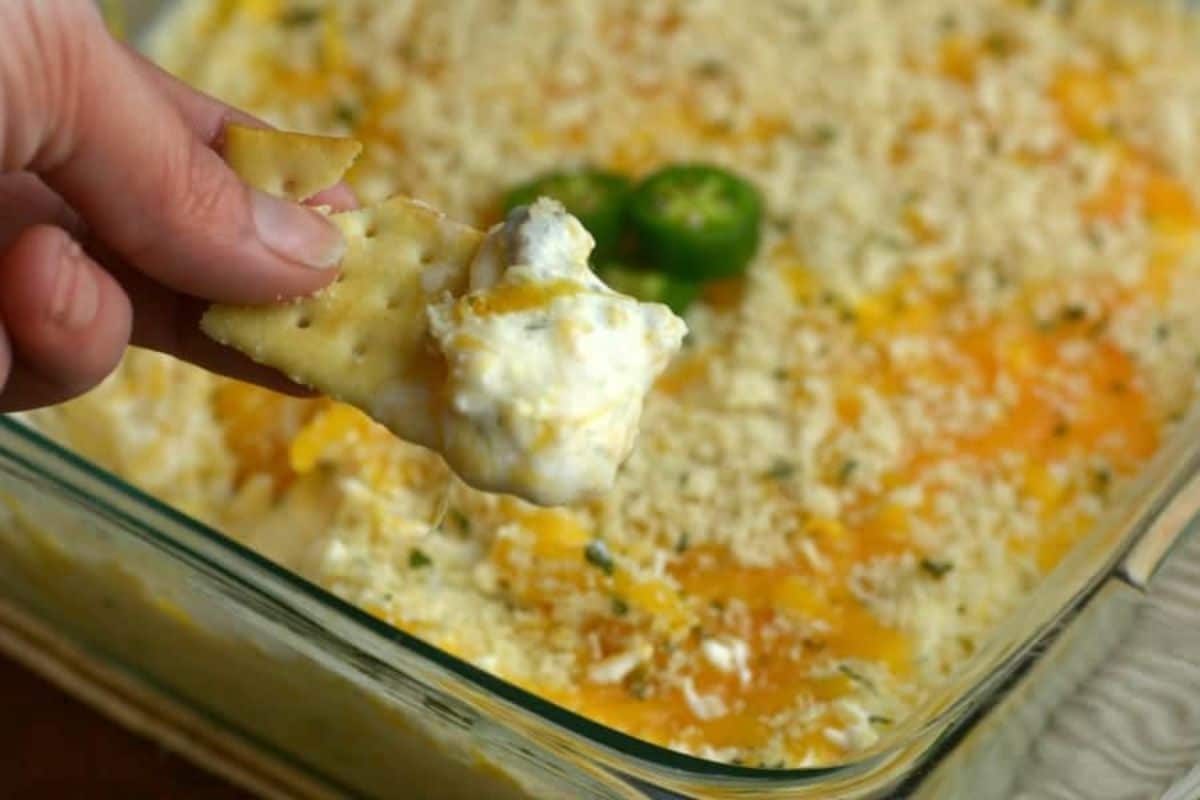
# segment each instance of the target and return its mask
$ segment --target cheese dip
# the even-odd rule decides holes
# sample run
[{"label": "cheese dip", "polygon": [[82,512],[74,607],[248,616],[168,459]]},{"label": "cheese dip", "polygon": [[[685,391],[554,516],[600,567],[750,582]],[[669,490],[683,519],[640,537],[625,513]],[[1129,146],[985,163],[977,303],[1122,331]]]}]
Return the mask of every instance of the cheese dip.
[{"label": "cheese dip", "polygon": [[587,266],[595,242],[582,225],[556,202],[544,198],[529,207],[519,207],[489,233],[470,269],[470,292],[460,297],[445,296],[427,308],[431,333],[448,365],[441,448],[448,462],[473,486],[515,494],[549,506],[600,494],[612,485],[616,471],[632,450],[645,395],[681,344],[687,326],[664,305],[641,302],[610,290]]}]

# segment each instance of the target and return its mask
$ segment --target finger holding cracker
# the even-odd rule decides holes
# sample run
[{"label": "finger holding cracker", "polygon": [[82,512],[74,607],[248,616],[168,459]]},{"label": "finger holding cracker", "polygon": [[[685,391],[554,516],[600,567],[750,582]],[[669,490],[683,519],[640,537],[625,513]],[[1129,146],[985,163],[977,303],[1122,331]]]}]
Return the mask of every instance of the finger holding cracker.
[{"label": "finger holding cracker", "polygon": [[[375,206],[329,215],[348,245],[338,280],[312,296],[285,304],[257,307],[212,306],[201,322],[205,333],[304,384],[361,409],[402,438],[435,449],[466,482],[483,490],[513,493],[539,504],[565,504],[605,491],[632,448],[645,394],[679,347],[687,328],[665,306],[640,302],[610,290],[587,267],[593,240],[575,218],[549,199],[518,209],[486,235],[409,198],[395,197]],[[226,136],[226,158],[246,180],[264,190],[299,201],[340,180],[361,148],[348,140],[231,127]]]}]

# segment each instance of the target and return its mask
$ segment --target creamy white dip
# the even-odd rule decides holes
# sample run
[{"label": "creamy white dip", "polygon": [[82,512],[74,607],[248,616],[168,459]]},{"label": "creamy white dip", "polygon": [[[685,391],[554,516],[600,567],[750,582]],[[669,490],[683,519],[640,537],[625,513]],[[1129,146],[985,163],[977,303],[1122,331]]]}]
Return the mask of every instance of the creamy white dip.
[{"label": "creamy white dip", "polygon": [[448,370],[440,449],[452,468],[477,488],[515,494],[544,505],[565,504],[599,494],[611,486],[618,468],[632,450],[645,395],[681,344],[687,326],[664,305],[641,302],[610,290],[590,269],[587,260],[595,242],[581,224],[554,201],[543,198],[531,206],[518,208],[489,232],[470,268],[469,291],[460,297],[445,296],[426,307],[432,336],[445,358]]}]

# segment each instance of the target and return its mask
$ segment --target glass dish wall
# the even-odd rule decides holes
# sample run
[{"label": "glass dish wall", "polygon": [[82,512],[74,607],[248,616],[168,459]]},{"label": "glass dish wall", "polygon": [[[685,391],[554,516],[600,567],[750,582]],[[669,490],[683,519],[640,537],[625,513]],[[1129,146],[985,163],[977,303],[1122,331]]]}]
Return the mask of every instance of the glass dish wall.
[{"label": "glass dish wall", "polygon": [[398,784],[429,797],[736,797],[750,791],[765,797],[888,797],[899,791],[981,797],[975,774],[1013,768],[1026,734],[1064,691],[1072,670],[1085,670],[1119,636],[1138,583],[1146,579],[1192,515],[1198,450],[1182,444],[1168,449],[1149,471],[1133,501],[1096,530],[965,668],[957,681],[887,740],[855,762],[827,769],[766,771],[701,761],[635,740],[551,705],[385,625],[83,462],[12,419],[0,421],[0,605],[36,620],[148,688],[190,707],[339,792],[386,797]]}]

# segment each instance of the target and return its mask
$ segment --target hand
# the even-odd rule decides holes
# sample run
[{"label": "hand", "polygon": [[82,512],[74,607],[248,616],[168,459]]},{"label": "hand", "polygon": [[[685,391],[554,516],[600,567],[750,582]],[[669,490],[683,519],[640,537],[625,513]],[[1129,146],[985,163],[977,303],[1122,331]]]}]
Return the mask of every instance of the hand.
[{"label": "hand", "polygon": [[[175,354],[207,368],[283,390],[300,391],[279,375],[205,338],[195,324],[207,301],[265,303],[314,292],[332,280],[345,246],[337,230],[317,212],[249,189],[228,167],[215,149],[226,123],[263,124],[183,85],[111,38],[89,0],[0,0],[0,279],[0,413],[50,404],[78,395],[105,378],[130,343]],[[313,200],[343,209],[354,204],[349,191],[340,186]]]}]

